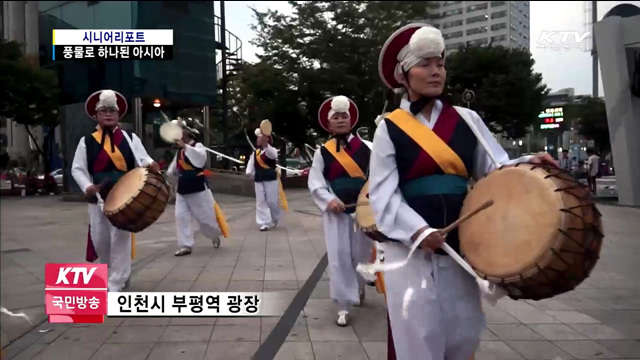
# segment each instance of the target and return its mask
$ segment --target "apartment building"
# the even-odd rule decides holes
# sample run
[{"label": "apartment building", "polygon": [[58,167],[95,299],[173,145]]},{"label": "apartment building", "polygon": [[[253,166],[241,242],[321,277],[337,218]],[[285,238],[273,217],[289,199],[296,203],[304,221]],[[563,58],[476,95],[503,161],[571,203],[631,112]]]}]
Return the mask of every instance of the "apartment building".
[{"label": "apartment building", "polygon": [[512,48],[530,48],[530,16],[529,1],[438,1],[438,7],[433,10],[437,12],[434,23],[443,33],[447,50],[455,50],[466,45],[473,46],[499,45]]}]

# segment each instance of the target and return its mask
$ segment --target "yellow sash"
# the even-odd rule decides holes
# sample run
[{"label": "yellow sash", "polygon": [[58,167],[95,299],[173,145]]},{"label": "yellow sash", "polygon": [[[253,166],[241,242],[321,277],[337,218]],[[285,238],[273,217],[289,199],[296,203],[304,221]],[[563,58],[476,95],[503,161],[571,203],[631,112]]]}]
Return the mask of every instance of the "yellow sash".
[{"label": "yellow sash", "polygon": [[336,152],[336,139],[331,139],[323,145],[330,153],[342,166],[346,170],[350,177],[355,178],[361,178],[366,179],[365,175],[362,170],[358,165],[346,151],[342,151]]},{"label": "yellow sash", "polygon": [[229,236],[229,229],[228,224],[224,215],[222,211],[217,202],[215,202],[214,207],[215,214],[216,218],[216,220],[220,228],[222,235],[226,238],[230,237]]},{"label": "yellow sash", "polygon": [[136,238],[134,233],[131,233],[131,258],[132,260],[135,259],[136,253],[136,245],[135,247]]},{"label": "yellow sash", "polygon": [[[279,205],[284,211],[288,211],[288,204],[283,188],[280,175],[281,174],[277,173],[277,177],[279,190]],[[261,150],[257,149],[254,156],[255,160],[262,168],[266,169],[270,169],[270,168],[262,159],[260,155],[259,151]]]},{"label": "yellow sash", "polygon": [[[118,170],[126,172],[127,170],[127,166],[124,157],[116,145],[114,148],[115,152],[111,152],[111,139],[109,136],[105,136],[105,140],[103,148],[110,158]],[[98,130],[91,135],[94,137],[99,144],[102,140],[102,130]]]},{"label": "yellow sash", "polygon": [[[196,170],[191,166],[185,161],[184,160],[184,150],[180,150],[178,158],[178,162],[183,170],[189,171],[190,170]],[[204,171],[197,174],[199,176],[203,176],[208,174],[206,173],[211,173],[210,171],[206,170],[204,170]]]},{"label": "yellow sash", "polygon": [[426,152],[430,155],[442,170],[447,174],[468,177],[468,172],[463,162],[460,158],[433,130],[422,124],[408,112],[399,108],[386,117],[400,128],[404,132]]}]

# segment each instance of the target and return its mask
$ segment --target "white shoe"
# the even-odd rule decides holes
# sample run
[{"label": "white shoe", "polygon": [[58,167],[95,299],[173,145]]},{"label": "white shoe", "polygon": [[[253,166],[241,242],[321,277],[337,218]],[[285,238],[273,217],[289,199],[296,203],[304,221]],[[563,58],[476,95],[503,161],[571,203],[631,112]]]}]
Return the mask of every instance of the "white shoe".
[{"label": "white shoe", "polygon": [[191,248],[187,247],[182,247],[182,248],[175,252],[174,255],[177,256],[182,256],[191,254],[192,251]]},{"label": "white shoe", "polygon": [[348,325],[348,321],[347,316],[348,316],[348,312],[344,310],[338,312],[338,316],[337,323],[338,326],[344,327]]},{"label": "white shoe", "polygon": [[260,231],[268,231],[269,227],[266,225],[264,225],[260,227]]}]

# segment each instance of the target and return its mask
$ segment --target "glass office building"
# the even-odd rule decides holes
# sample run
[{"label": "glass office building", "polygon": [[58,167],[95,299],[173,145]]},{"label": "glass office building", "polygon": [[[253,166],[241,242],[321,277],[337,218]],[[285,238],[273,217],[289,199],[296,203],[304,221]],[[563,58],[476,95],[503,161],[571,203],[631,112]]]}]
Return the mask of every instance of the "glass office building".
[{"label": "glass office building", "polygon": [[[170,147],[159,139],[158,130],[164,119],[160,110],[169,118],[180,116],[199,118],[203,121],[203,106],[215,106],[217,88],[213,1],[39,1],[39,19],[40,65],[57,71],[62,97],[62,145],[65,158],[65,177],[70,178],[69,168],[79,139],[92,131],[96,124],[84,113],[84,102],[89,94],[102,89],[112,89],[120,92],[127,98],[129,107],[128,113],[122,121],[125,129],[134,130],[142,139],[151,156],[159,160]],[[52,29],[173,29],[173,61],[133,60],[52,61]],[[70,181],[67,190],[77,190],[75,182]],[[153,106],[154,99],[159,99],[161,106],[157,108]],[[141,107],[137,113],[134,107]]]}]

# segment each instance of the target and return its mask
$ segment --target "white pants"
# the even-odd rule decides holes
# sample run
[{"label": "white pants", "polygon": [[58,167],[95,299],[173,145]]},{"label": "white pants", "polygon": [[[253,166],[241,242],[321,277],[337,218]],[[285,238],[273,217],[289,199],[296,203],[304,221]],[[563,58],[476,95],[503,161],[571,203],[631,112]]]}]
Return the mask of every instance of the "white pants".
[{"label": "white pants", "polygon": [[[424,253],[418,249],[405,267],[384,273],[387,293],[387,303],[394,344],[398,360],[411,360],[417,358],[428,360],[469,360],[479,345],[480,335],[486,324],[481,301],[480,290],[474,278],[448,256],[432,254],[430,260],[425,259]],[[385,262],[394,262],[403,260],[408,254],[408,247],[397,243],[385,243]],[[413,293],[403,314],[403,303],[407,289],[413,289]],[[421,285],[426,284],[426,289]]]},{"label": "white pants", "polygon": [[256,223],[260,226],[269,226],[273,223],[279,221],[283,212],[279,205],[279,189],[278,180],[272,180],[274,181],[255,182],[256,208]]},{"label": "white pants", "polygon": [[112,292],[122,291],[131,273],[131,233],[117,228],[112,225],[97,204],[89,204],[89,213],[91,237],[96,251],[101,262],[108,265],[108,290]]},{"label": "white pants", "polygon": [[194,238],[194,232],[191,227],[191,221],[194,217],[199,224],[201,232],[207,237],[211,239],[216,239],[222,234],[216,220],[214,208],[215,202],[214,198],[210,190],[207,189],[203,191],[186,195],[176,194],[175,214],[177,229],[178,246],[193,248],[195,243]]},{"label": "white pants", "polygon": [[356,270],[358,263],[367,263],[372,253],[372,241],[358,229],[354,230],[355,221],[350,214],[339,214],[328,212],[323,212],[323,224],[328,257],[328,265],[330,281],[330,297],[338,304],[339,310],[348,310],[348,305],[359,304],[360,290],[365,286],[365,280]]}]

